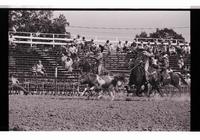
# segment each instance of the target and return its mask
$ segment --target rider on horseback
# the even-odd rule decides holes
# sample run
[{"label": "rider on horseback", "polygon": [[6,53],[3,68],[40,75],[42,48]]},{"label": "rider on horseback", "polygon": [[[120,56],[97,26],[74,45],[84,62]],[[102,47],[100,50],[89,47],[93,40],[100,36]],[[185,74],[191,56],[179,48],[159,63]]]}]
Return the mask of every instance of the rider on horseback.
[{"label": "rider on horseback", "polygon": [[160,62],[159,66],[161,75],[161,82],[163,85],[163,80],[166,79],[170,79],[170,77],[169,73],[172,72],[172,71],[169,66],[169,59],[167,54],[163,54],[162,56],[161,54]]},{"label": "rider on horseback", "polygon": [[144,63],[145,76],[147,83],[149,79],[149,72],[148,71],[149,67],[149,63],[150,59],[154,56],[152,52],[148,50],[145,50],[143,46],[144,45],[141,45],[137,47],[138,53],[138,57],[136,57],[140,59],[141,60],[139,61]]}]

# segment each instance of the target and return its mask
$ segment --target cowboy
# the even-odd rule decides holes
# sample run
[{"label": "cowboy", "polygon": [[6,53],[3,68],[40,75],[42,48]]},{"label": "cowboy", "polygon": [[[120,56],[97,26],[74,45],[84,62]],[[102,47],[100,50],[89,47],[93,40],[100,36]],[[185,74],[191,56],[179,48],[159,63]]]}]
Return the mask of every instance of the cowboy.
[{"label": "cowboy", "polygon": [[170,79],[170,77],[169,73],[174,71],[169,67],[169,59],[167,54],[163,53],[161,56],[159,68],[160,68],[160,72],[162,76],[161,77],[161,84],[163,84],[164,79]]},{"label": "cowboy", "polygon": [[97,58],[96,56],[97,60],[98,74],[99,75],[103,74],[102,73],[103,61],[103,52],[100,51],[102,50],[98,49]]},{"label": "cowboy", "polygon": [[17,88],[23,91],[26,96],[29,92],[30,91],[28,91],[24,88],[21,86],[20,85],[20,84],[18,80],[15,76],[15,75],[12,74],[10,80],[12,83],[11,82],[11,87],[16,88]]},{"label": "cowboy", "polygon": [[154,56],[153,53],[149,52],[144,49],[143,45],[139,45],[137,48],[138,52],[139,52],[139,56],[141,60],[144,64],[145,76],[147,83],[149,79],[148,74],[149,76],[148,68],[149,70],[149,60],[152,59],[150,58]]},{"label": "cowboy", "polygon": [[36,69],[37,73],[38,73],[44,76],[45,74],[45,69],[40,59],[38,62],[38,64],[36,64]]}]

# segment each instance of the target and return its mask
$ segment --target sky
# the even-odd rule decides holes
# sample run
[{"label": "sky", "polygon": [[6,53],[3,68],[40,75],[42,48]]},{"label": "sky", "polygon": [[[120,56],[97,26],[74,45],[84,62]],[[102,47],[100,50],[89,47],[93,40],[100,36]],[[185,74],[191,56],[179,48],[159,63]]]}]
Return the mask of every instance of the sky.
[{"label": "sky", "polygon": [[[186,41],[190,42],[190,11],[54,11],[54,17],[60,16],[58,15],[63,13],[70,24],[70,26],[65,29],[73,35],[80,34],[82,36],[86,36],[86,38],[93,38],[96,36],[100,39],[105,39],[116,40],[116,37],[121,40],[133,40],[136,34],[140,34],[143,31],[150,33],[155,32],[157,28],[161,29],[162,28],[173,28],[176,32],[183,35]],[[134,28],[134,30],[126,30],[122,29],[118,30],[116,29],[112,30],[108,29],[91,29],[79,28],[75,28],[69,27],[72,26],[95,27],[118,28]],[[174,28],[175,27],[189,27],[187,28]],[[140,29],[142,28],[154,28],[152,29]]]}]

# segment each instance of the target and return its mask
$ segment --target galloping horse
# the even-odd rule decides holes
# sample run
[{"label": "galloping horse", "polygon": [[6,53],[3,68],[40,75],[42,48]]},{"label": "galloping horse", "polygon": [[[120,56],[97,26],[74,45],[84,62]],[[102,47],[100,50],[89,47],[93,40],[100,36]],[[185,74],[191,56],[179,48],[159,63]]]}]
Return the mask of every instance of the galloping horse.
[{"label": "galloping horse", "polygon": [[111,97],[113,101],[114,99],[116,88],[116,87],[122,85],[120,84],[125,82],[125,76],[121,75],[117,75],[113,76],[108,75],[100,76],[96,74],[90,73],[89,73],[82,76],[81,76],[80,80],[80,84],[88,84],[88,87],[83,91],[81,95],[83,96],[86,92],[87,91],[89,92],[88,99],[91,95],[91,90],[95,90],[98,94],[98,99],[101,98],[104,92],[108,92],[108,93]]},{"label": "galloping horse", "polygon": [[[130,93],[132,85],[135,85],[136,87],[136,94],[137,96],[141,96],[141,93],[144,91],[145,92],[147,96],[149,96],[148,93],[148,86],[147,81],[145,75],[144,65],[143,62],[142,62],[137,59],[131,59],[131,61],[129,62],[131,69],[131,74],[130,74],[128,86],[125,86],[126,89],[128,94]],[[144,84],[144,90],[141,89],[141,88]]]},{"label": "galloping horse", "polygon": [[[181,80],[183,84],[188,85],[188,84],[180,73],[176,72],[171,71],[173,70],[167,71],[166,69],[166,71],[162,73],[158,70],[155,71],[149,75],[149,83],[150,83],[152,87],[150,91],[149,90],[149,94],[151,94],[153,90],[157,90],[160,95],[163,96],[163,94],[160,89],[161,88],[166,86],[167,85],[171,85],[175,87],[179,90],[179,95],[181,95]],[[173,95],[174,94],[170,95],[173,96]]]}]

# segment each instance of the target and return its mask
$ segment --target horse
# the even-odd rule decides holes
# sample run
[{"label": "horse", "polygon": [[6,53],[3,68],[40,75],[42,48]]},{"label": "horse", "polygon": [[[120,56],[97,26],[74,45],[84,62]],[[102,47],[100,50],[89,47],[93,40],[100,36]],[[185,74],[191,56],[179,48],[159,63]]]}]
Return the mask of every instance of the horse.
[{"label": "horse", "polygon": [[[188,85],[189,86],[187,82],[179,72],[173,72],[171,69],[170,71],[164,70],[166,71],[161,73],[161,71],[160,70],[156,70],[150,74],[149,77],[149,83],[150,83],[152,87],[150,91],[149,90],[149,94],[151,94],[153,90],[157,90],[159,94],[163,97],[163,94],[161,90],[160,89],[168,85],[172,85],[173,86],[179,90],[179,94],[181,97],[181,80],[184,85]],[[173,95],[174,94],[170,95],[173,96]]]},{"label": "horse", "polygon": [[[129,65],[131,68],[131,73],[129,78],[129,82],[128,85],[125,86],[126,89],[128,94],[127,93],[127,97],[131,91],[132,90],[130,90],[133,85],[135,85],[136,89],[136,94],[137,96],[141,96],[141,93],[144,91],[145,92],[147,96],[149,96],[148,93],[148,86],[147,81],[145,75],[144,65],[142,61],[140,61],[137,59],[131,59],[130,63],[129,61]],[[141,89],[141,88],[144,84],[144,89]]]},{"label": "horse", "polygon": [[80,79],[80,84],[86,84],[88,85],[82,93],[81,96],[83,96],[86,92],[87,91],[89,92],[88,97],[88,99],[91,95],[91,91],[96,91],[98,95],[98,99],[100,99],[103,95],[104,92],[109,92],[107,93],[111,96],[111,100],[113,101],[115,96],[116,88],[117,86],[121,86],[125,81],[125,76],[123,75],[114,75],[116,76],[106,75],[100,76],[96,74],[91,73],[87,73],[89,74],[82,75]]},{"label": "horse", "polygon": [[80,59],[75,63],[77,64],[75,64],[78,69],[80,69],[81,74],[94,73],[97,71],[97,67],[96,69],[89,61],[88,57],[84,57]]}]

